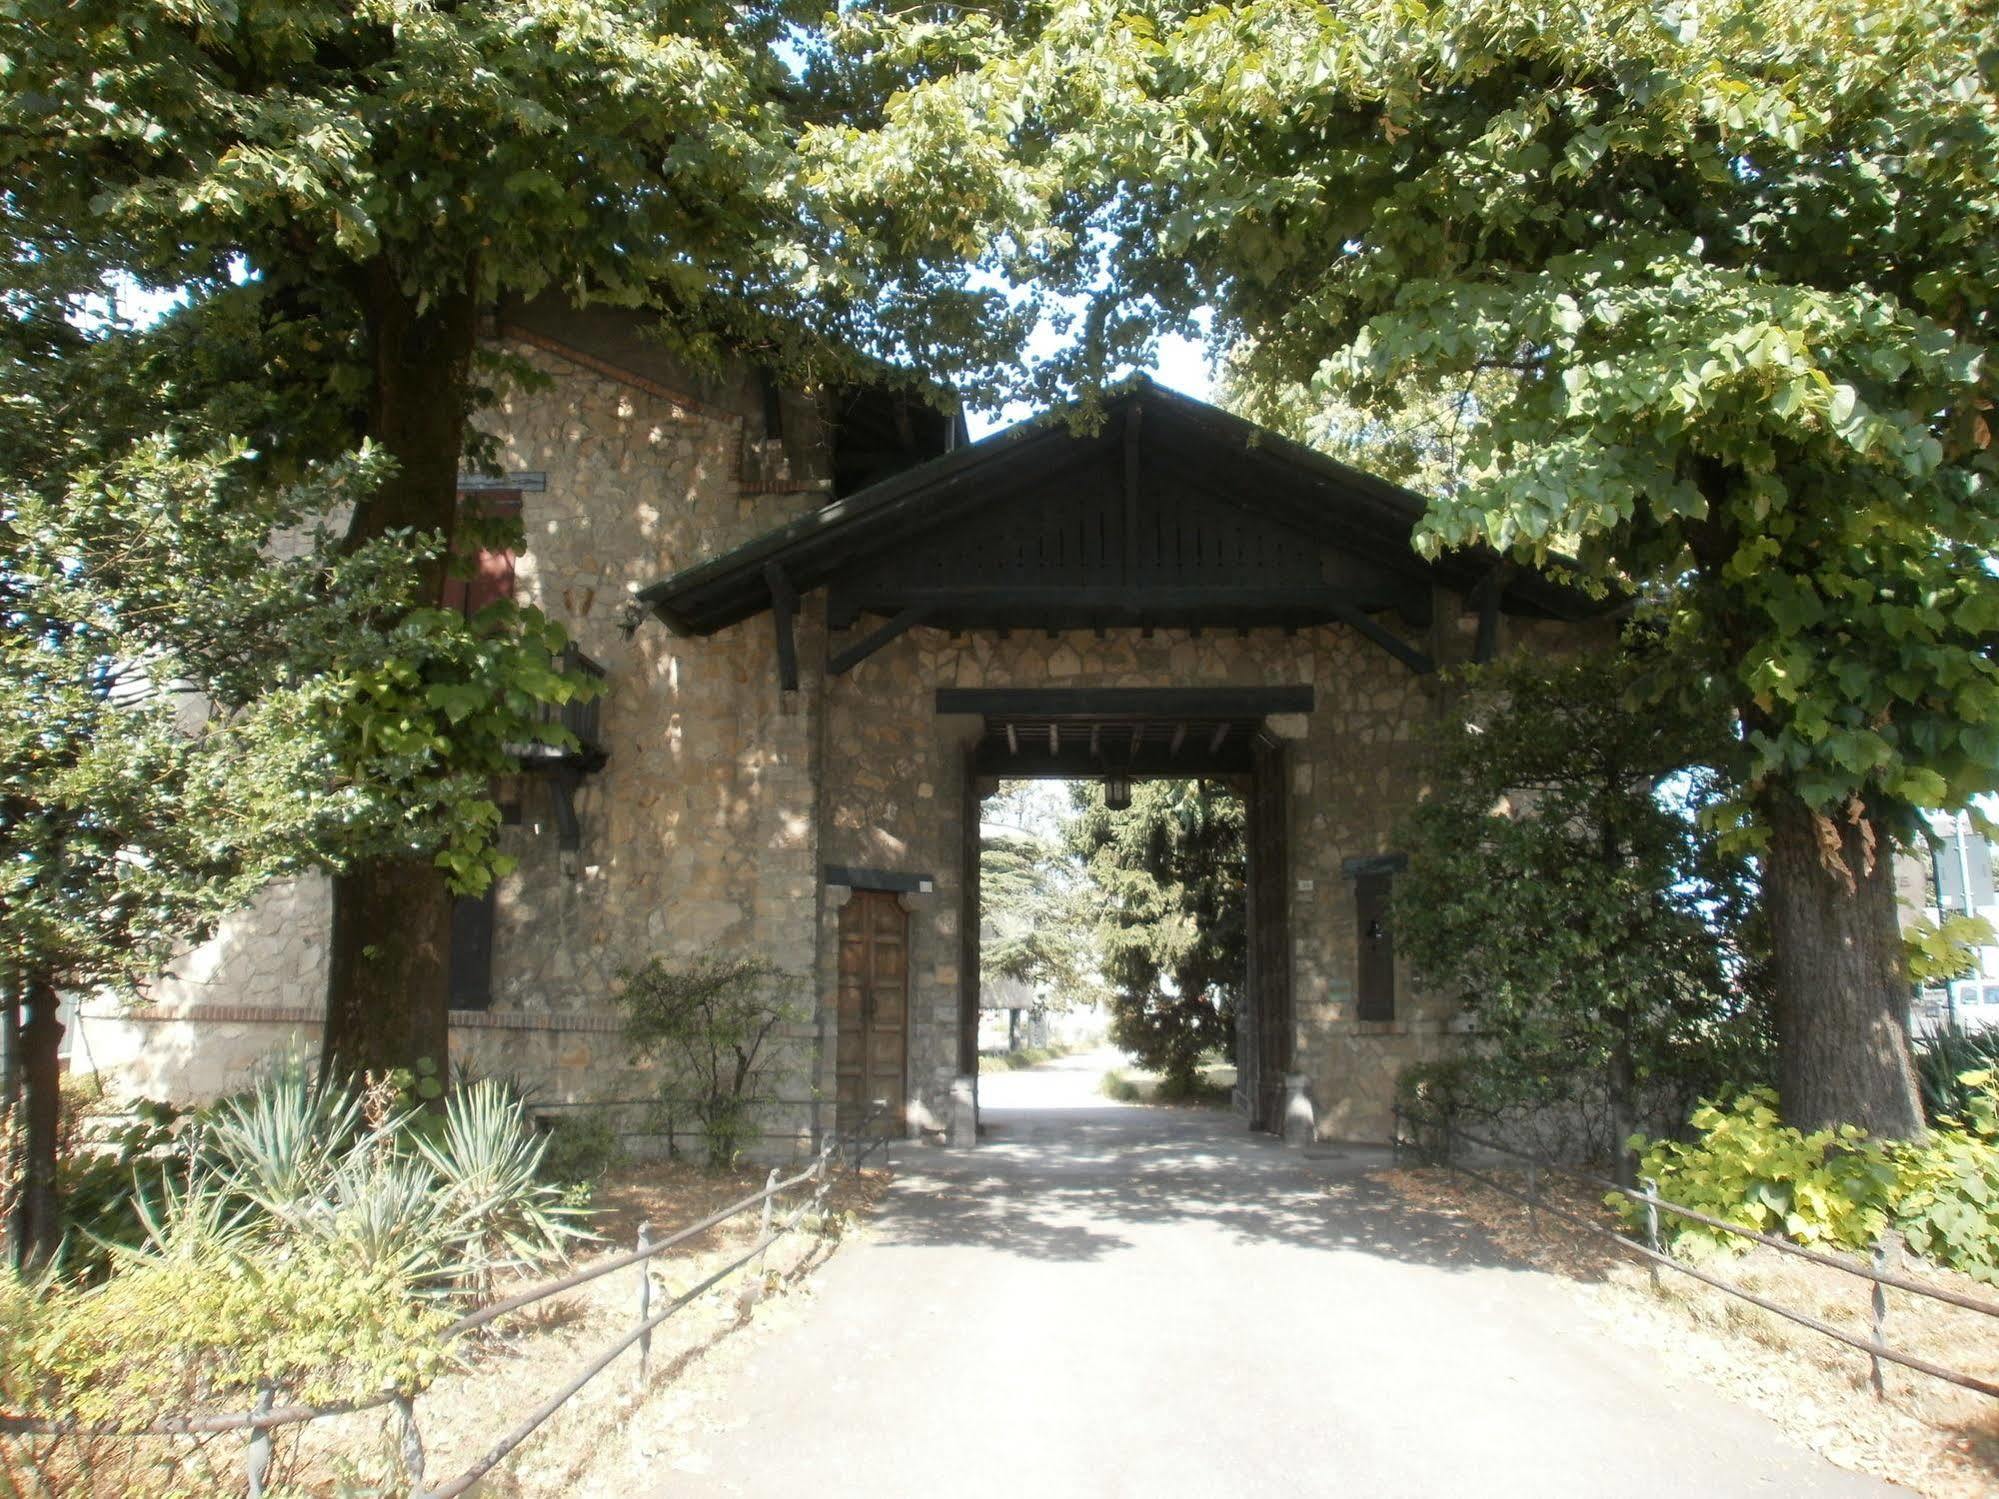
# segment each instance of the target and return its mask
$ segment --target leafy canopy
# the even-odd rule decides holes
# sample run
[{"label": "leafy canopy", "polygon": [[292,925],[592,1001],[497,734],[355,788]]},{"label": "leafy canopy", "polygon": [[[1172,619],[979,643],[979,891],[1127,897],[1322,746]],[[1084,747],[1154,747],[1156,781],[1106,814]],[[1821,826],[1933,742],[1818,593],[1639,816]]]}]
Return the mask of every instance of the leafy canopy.
[{"label": "leafy canopy", "polygon": [[1111,812],[1094,783],[1072,788],[1081,814],[1064,831],[1071,848],[1082,858],[1100,913],[1095,940],[1110,996],[1112,1041],[1145,1066],[1162,1072],[1168,1092],[1191,1096],[1198,1066],[1207,1053],[1234,1054],[1236,1014],[1247,976],[1245,809],[1241,798],[1220,785],[1201,781],[1144,781],[1133,784],[1129,809]]},{"label": "leafy canopy", "polygon": [[990,272],[1088,296],[1093,306],[1047,380],[1087,379],[1209,305],[1221,343],[1254,342],[1242,373],[1275,391],[1310,384],[1380,417],[1484,383],[1467,429],[1462,484],[1433,503],[1422,540],[1431,549],[1484,540],[1530,557],[1573,544],[1591,566],[1671,590],[1658,610],[1690,661],[1679,687],[1745,714],[1740,780],[1826,809],[1858,799],[1891,825],[1999,786],[1999,523],[1990,414],[1999,277],[1999,19],[1974,0],[1724,0],[1695,7],[1635,3],[1553,11],[1530,0],[1362,1],[1259,0],[1225,8],[1062,0],[947,29],[871,11],[847,28],[850,45],[909,80],[876,129],[843,131],[820,146],[860,192],[885,190],[939,153],[951,156],[954,190],[941,201],[904,201],[904,215],[988,250]]},{"label": "leafy canopy", "polygon": [[[1430,794],[1404,821],[1397,838],[1411,860],[1393,899],[1396,942],[1426,986],[1458,1000],[1474,1026],[1491,1106],[1573,1105],[1606,1094],[1626,1121],[1656,1110],[1670,1127],[1698,1098],[1765,1079],[1769,1062],[1766,932],[1757,917],[1755,875],[1743,855],[1726,853],[1710,814],[1722,791],[1708,767],[1726,745],[1726,734],[1637,701],[1635,662],[1608,654],[1552,664],[1525,658],[1471,671],[1466,713],[1439,726]],[[1621,1143],[1606,1137],[1589,1143],[1614,1153]]]}]

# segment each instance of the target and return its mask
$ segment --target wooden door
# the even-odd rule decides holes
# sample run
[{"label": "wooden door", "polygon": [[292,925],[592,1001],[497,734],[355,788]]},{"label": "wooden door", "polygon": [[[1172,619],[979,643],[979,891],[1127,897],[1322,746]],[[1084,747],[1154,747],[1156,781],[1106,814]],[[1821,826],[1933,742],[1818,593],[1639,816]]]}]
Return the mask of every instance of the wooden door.
[{"label": "wooden door", "polygon": [[836,1068],[837,1126],[844,1132],[858,1127],[878,1099],[887,1102],[887,1111],[870,1125],[870,1133],[903,1134],[907,1082],[908,988],[908,915],[893,892],[856,890],[839,917],[840,947]]}]

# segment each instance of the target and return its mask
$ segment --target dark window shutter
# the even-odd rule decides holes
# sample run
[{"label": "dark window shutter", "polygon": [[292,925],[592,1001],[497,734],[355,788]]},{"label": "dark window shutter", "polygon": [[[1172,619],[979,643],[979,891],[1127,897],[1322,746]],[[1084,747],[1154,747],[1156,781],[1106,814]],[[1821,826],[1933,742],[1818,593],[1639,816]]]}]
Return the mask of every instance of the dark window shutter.
[{"label": "dark window shutter", "polygon": [[492,997],[492,966],[495,920],[495,892],[490,887],[482,897],[458,897],[453,904],[451,948],[449,966],[449,1007],[454,1009],[483,1010],[490,1008]]},{"label": "dark window shutter", "polygon": [[[471,553],[472,571],[470,576],[447,576],[441,598],[444,607],[470,615],[493,602],[514,597],[515,553],[481,548]],[[485,518],[520,515],[523,501],[518,491],[481,491],[459,495],[460,514]]]},{"label": "dark window shutter", "polygon": [[1395,968],[1392,932],[1390,927],[1392,875],[1383,871],[1358,874],[1355,885],[1359,955],[1356,1018],[1366,1021],[1392,1021],[1395,1017]]}]

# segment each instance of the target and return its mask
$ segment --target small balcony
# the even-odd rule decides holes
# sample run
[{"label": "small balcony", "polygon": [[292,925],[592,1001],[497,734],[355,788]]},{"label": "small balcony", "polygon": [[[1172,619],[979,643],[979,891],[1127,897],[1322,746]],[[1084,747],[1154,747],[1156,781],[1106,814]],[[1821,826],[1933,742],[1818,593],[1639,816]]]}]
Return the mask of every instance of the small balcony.
[{"label": "small balcony", "polygon": [[[567,747],[536,742],[508,747],[516,753],[525,773],[564,771],[573,774],[592,774],[602,769],[608,758],[601,731],[602,690],[585,698],[576,698],[559,705],[543,705],[539,721],[558,724],[571,734],[577,743]],[[601,685],[606,678],[606,669],[571,644],[564,649],[558,663],[565,676],[584,676]]]}]

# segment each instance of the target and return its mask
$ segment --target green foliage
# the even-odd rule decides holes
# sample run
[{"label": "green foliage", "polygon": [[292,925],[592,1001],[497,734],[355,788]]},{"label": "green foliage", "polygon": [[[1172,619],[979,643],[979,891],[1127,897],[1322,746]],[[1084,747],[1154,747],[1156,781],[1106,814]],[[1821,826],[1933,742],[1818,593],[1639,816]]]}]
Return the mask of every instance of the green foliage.
[{"label": "green foliage", "polygon": [[314,1088],[299,1068],[181,1123],[165,1164],[149,1158],[136,1169],[147,1188],[124,1199],[133,1230],[103,1240],[108,1272],[97,1279],[0,1280],[0,1397],[9,1408],[46,1416],[139,1427],[165,1412],[246,1409],[267,1386],[285,1400],[330,1403],[425,1387],[450,1361],[438,1334],[458,1305],[487,1297],[498,1273],[557,1257],[582,1234],[557,1188],[538,1180],[547,1147],[502,1084],[482,1079],[453,1092],[441,1114],[398,1108],[393,1081],[359,1094]]},{"label": "green foliage", "polygon": [[1960,1025],[1927,1030],[1917,1037],[1914,1058],[1926,1116],[1933,1124],[1945,1117],[1965,1118],[1973,1103],[1973,1092],[1961,1081],[1966,1074],[1999,1072],[1999,1029],[1973,1030]]},{"label": "green foliage", "polygon": [[[1726,1106],[1704,1105],[1690,1117],[1698,1138],[1688,1142],[1640,1141],[1645,1173],[1657,1179],[1661,1196],[1729,1222],[1806,1244],[1865,1251],[1892,1225],[1916,1254],[1981,1280],[1999,1284],[1999,1072],[1967,1071],[1959,1080],[1966,1103],[1961,1117],[1942,1116],[1925,1141],[1881,1143],[1850,1127],[1807,1134],[1782,1124],[1768,1090],[1754,1090]],[[1745,1240],[1662,1213],[1662,1228],[1677,1249],[1712,1252],[1739,1250]],[[1607,1199],[1634,1226],[1642,1222],[1642,1208],[1620,1195]]]},{"label": "green foliage", "polygon": [[357,1267],[327,1245],[298,1244],[279,1252],[268,1245],[223,1241],[183,1248],[166,1242],[128,1256],[118,1272],[98,1286],[31,1288],[9,1277],[0,1287],[0,1385],[10,1409],[89,1422],[145,1424],[161,1411],[249,1408],[266,1382],[295,1398],[317,1403],[366,1398],[385,1388],[416,1390],[429,1382],[448,1360],[435,1335],[447,1318],[438,1307],[408,1299],[393,1272]]},{"label": "green foliage", "polygon": [[[284,559],[267,553],[276,531],[343,502],[371,480],[367,461],[331,467],[280,493],[252,491],[241,453],[186,460],[153,441],[106,465],[0,474],[0,781],[7,789],[0,811],[0,956],[12,971],[76,990],[137,982],[274,876],[301,868],[356,812],[350,792],[330,774],[345,682],[324,668],[340,642],[364,639],[370,615],[402,595],[395,561],[376,550],[338,560],[321,540]],[[11,380],[0,379],[9,398],[26,398]]]},{"label": "green foliage", "polygon": [[[1529,0],[1255,0],[1221,7],[1129,0],[1055,0],[1018,13],[948,22],[887,3],[848,7],[839,36],[860,60],[904,85],[867,127],[825,131],[811,143],[847,194],[897,202],[896,237],[983,248],[985,273],[1083,304],[1038,384],[1086,390],[1206,314],[1241,397],[1346,409],[1400,470],[1433,412],[1463,416],[1448,455],[1456,481],[1433,495],[1417,540],[1430,553],[1484,544],[1522,561],[1575,555],[1583,578],[1626,585],[1677,664],[1657,685],[1704,718],[1734,717],[1741,730],[1723,767],[1748,840],[1783,846],[1770,867],[1785,996],[1787,1104],[1811,1117],[1913,1127],[1917,1112],[1896,1045],[1855,1046],[1820,1068],[1882,1003],[1872,943],[1839,943],[1855,924],[1884,939],[1893,914],[1871,852],[1914,833],[1918,814],[1999,790],[1999,512],[1992,410],[1999,397],[1999,92],[1993,11],[1983,0],[1720,0],[1695,7],[1621,3],[1558,15]],[[1826,880],[1809,844],[1849,829]],[[951,190],[925,196],[896,189],[941,168]],[[1809,992],[1804,975],[1832,965],[1838,978]]]},{"label": "green foliage", "polygon": [[1990,922],[1982,917],[1961,913],[1948,914],[1940,924],[1926,913],[1903,927],[1903,940],[1911,981],[1920,987],[1938,986],[1976,971],[1976,949],[1999,941]]},{"label": "green foliage", "polygon": [[589,1186],[623,1163],[625,1157],[621,1139],[609,1115],[601,1112],[562,1114],[546,1125],[543,1134],[545,1144],[538,1175],[543,1181],[563,1187]]},{"label": "green foliage", "polygon": [[847,41],[909,84],[874,131],[826,138],[829,169],[872,191],[949,152],[954,190],[911,210],[904,233],[953,227],[960,243],[989,244],[993,270],[1091,298],[1054,376],[1093,377],[1208,306],[1219,342],[1250,342],[1235,377],[1277,392],[1308,386],[1385,423],[1411,405],[1453,401],[1474,382],[1458,485],[1434,499],[1424,533],[1431,549],[1483,541],[1528,555],[1578,544],[1588,565],[1660,586],[1658,616],[1695,664],[1684,687],[1748,714],[1735,784],[1783,787],[1814,808],[1860,800],[1897,827],[1910,807],[1955,805],[1999,786],[1999,670],[1988,645],[1999,611],[1999,508],[1991,504],[1999,288],[1989,275],[1999,223],[1992,15],[1974,0],[1730,0],[1685,13],[1624,4],[1558,25],[1520,0],[1339,4],[1269,0],[1220,9],[1066,0],[999,26],[984,17],[918,41],[935,22],[862,6]]},{"label": "green foliage", "polygon": [[[1898,1168],[1888,1150],[1852,1126],[1806,1134],[1781,1123],[1773,1091],[1757,1088],[1727,1106],[1703,1105],[1689,1119],[1699,1138],[1691,1142],[1664,1140],[1645,1143],[1641,1150],[1642,1173],[1658,1181],[1661,1196],[1729,1222],[1807,1244],[1853,1249],[1869,1247],[1887,1226],[1895,1198]],[[1731,1248],[1742,1242],[1716,1230],[1665,1214],[1661,1226],[1677,1247]],[[1611,1200],[1629,1217],[1643,1212],[1622,1196]]]},{"label": "green foliage", "polygon": [[1096,957],[1091,938],[1095,927],[1087,911],[1088,891],[1077,856],[1058,831],[1036,825],[1020,783],[1005,787],[983,810],[980,879],[980,959],[982,980],[989,989],[998,978],[1012,980],[1034,991],[1036,1007],[1063,1008],[1093,997]]},{"label": "green foliage", "polygon": [[1145,781],[1133,786],[1130,808],[1114,813],[1103,806],[1099,787],[1079,784],[1074,791],[1081,814],[1065,831],[1071,850],[1083,860],[1100,911],[1096,939],[1112,1009],[1111,1041],[1178,1088],[1192,1090],[1198,1066],[1206,1053],[1234,1054],[1236,1009],[1245,983],[1247,958],[1245,822],[1242,800],[1223,787],[1204,782]]},{"label": "green foliage", "polygon": [[1402,822],[1398,841],[1411,858],[1393,899],[1396,945],[1423,982],[1459,1000],[1476,1029],[1477,1059],[1412,1075],[1412,1085],[1447,1089],[1451,1106],[1485,1119],[1539,1109],[1554,1117],[1607,1097],[1612,1127],[1582,1144],[1612,1152],[1645,1107],[1677,1122],[1695,1099],[1766,1077],[1770,1044],[1763,936],[1751,863],[1727,850],[1712,811],[1721,792],[1708,768],[1726,752],[1726,731],[1640,696],[1644,662],[1607,654],[1558,663],[1521,659],[1467,673],[1470,695],[1436,735],[1431,794]]},{"label": "green foliage", "polygon": [[1895,1152],[1900,1172],[1896,1222],[1913,1251],[1988,1283],[1999,1284],[1999,1071],[1968,1070],[1958,1079],[1963,1105],[1960,1115],[1939,1117],[1928,1141],[1920,1146],[1901,1146]]},{"label": "green foliage", "polygon": [[768,1047],[785,1027],[801,1022],[804,1012],[793,997],[797,981],[762,956],[710,954],[678,966],[656,955],[637,969],[624,970],[614,1000],[625,1013],[624,1039],[636,1060],[667,1064],[660,1086],[667,1102],[678,1102],[678,1090],[686,1089],[707,1138],[710,1166],[730,1166],[753,1137],[771,1097],[766,1090],[778,1060]]}]

